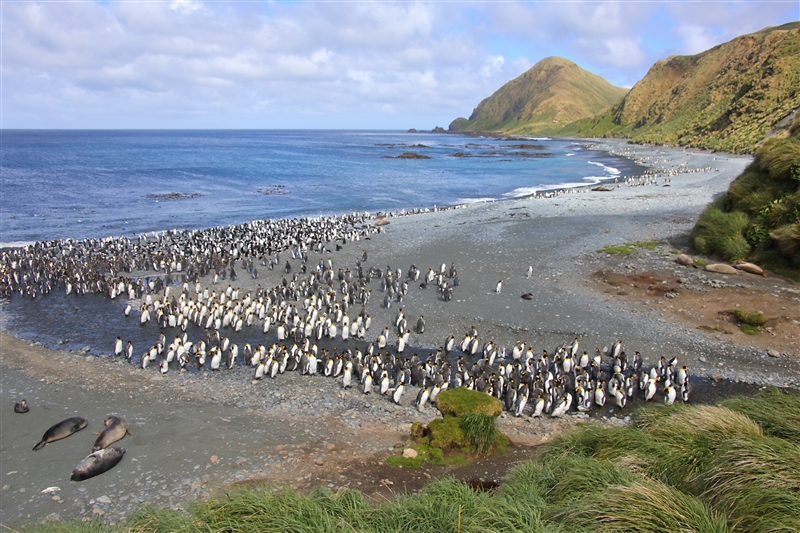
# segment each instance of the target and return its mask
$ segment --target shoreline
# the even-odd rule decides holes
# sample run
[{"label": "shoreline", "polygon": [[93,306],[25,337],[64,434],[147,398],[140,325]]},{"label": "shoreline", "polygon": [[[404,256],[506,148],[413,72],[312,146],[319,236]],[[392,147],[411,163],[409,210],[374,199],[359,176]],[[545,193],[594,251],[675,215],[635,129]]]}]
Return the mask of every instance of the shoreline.
[{"label": "shoreline", "polygon": [[[605,192],[568,192],[549,198],[519,198],[405,216],[389,215],[380,233],[328,252],[311,254],[310,265],[329,258],[335,266],[353,268],[365,249],[371,266],[407,269],[413,263],[422,271],[455,261],[460,281],[450,302],[442,301],[434,288],[422,289],[413,283],[403,303],[385,310],[375,279],[368,309],[373,324],[364,342],[350,342],[361,350],[394,320],[400,306],[412,324],[422,314],[427,322],[424,334],[413,333],[405,356],[416,350],[436,350],[450,334],[459,339],[475,325],[482,340],[491,340],[508,349],[525,340],[538,352],[579,337],[582,350],[606,349],[619,338],[630,352],[641,350],[647,366],[664,357],[678,356],[694,375],[766,385],[800,387],[800,351],[795,338],[786,337],[778,358],[767,354],[766,339],[746,339],[737,333],[708,335],[674,318],[684,306],[701,315],[700,305],[688,302],[693,291],[715,295],[739,290],[762,291],[790,320],[797,320],[796,284],[782,279],[724,275],[677,267],[671,250],[686,248],[686,236],[707,202],[723,192],[751,159],[747,157],[637,146],[613,140],[602,145],[622,150],[671,174],[669,184],[624,186]],[[147,501],[178,507],[240,481],[254,480],[306,489],[325,486],[374,489],[377,498],[393,494],[381,476],[401,476],[384,470],[385,457],[397,450],[413,421],[427,421],[437,415],[431,405],[421,414],[413,406],[415,386],[397,407],[384,396],[342,390],[339,380],[302,377],[291,371],[272,380],[253,382],[251,369],[159,374],[156,368],[143,369],[111,355],[111,340],[126,328],[146,332],[155,341],[158,329],[123,322],[120,303],[113,327],[91,343],[71,336],[70,345],[88,345],[89,352],[52,352],[11,336],[4,317],[0,337],[0,367],[3,371],[3,478],[5,482],[1,523],[8,525],[38,521],[56,512],[61,518],[99,516],[114,522]],[[83,432],[31,454],[30,448],[48,426],[72,411],[91,414],[89,431],[98,431],[101,418],[114,411],[129,420],[134,434],[119,442],[129,453],[116,469],[80,485],[64,481],[94,436]],[[591,278],[598,271],[615,271],[630,277],[656,271],[687,278],[676,290],[677,297],[626,295]],[[575,413],[562,419],[501,418],[501,426],[523,450],[588,419]],[[663,245],[626,257],[597,253],[603,246],[655,240]],[[264,270],[258,280],[243,276],[236,282],[244,291],[281,284],[283,269]],[[27,396],[32,411],[26,415],[11,415],[10,401]],[[59,501],[40,492],[50,486],[60,486]],[[57,298],[78,305],[81,299],[59,291]],[[691,173],[677,171],[710,166],[720,170]],[[351,465],[376,479],[353,476]],[[597,422],[622,425],[622,418]],[[505,280],[501,293],[494,290],[499,279]],[[535,267],[530,280],[525,276],[528,265]],[[432,475],[445,475],[449,471],[431,469]],[[152,271],[137,271],[133,275],[154,275]],[[519,298],[527,292],[534,296],[530,301]],[[215,288],[206,276],[202,285]],[[297,273],[300,261],[290,260]],[[217,291],[231,282],[220,281]]]}]

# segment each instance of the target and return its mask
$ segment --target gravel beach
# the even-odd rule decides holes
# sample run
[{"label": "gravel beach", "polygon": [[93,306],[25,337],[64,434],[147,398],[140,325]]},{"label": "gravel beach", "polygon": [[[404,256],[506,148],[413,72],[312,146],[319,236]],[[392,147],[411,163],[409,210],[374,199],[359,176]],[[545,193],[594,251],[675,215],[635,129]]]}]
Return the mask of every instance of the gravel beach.
[{"label": "gravel beach", "polygon": [[[460,281],[447,302],[434,287],[412,283],[404,300],[386,309],[376,280],[367,310],[373,321],[364,341],[346,340],[337,345],[365,349],[402,309],[412,331],[405,354],[435,351],[452,334],[458,343],[474,325],[482,342],[490,340],[508,350],[526,340],[535,351],[550,350],[577,337],[583,351],[605,350],[619,338],[629,352],[641,351],[646,366],[677,356],[693,375],[719,382],[798,387],[800,378],[800,285],[778,276],[726,275],[677,265],[675,252],[688,252],[688,235],[699,214],[752,161],[750,157],[690,150],[635,146],[614,140],[596,140],[593,147],[634,160],[649,169],[648,175],[608,184],[606,191],[581,190],[383,218],[380,233],[323,254],[310,254],[310,265],[329,258],[335,267],[353,268],[366,251],[369,265],[406,272],[413,263],[423,272],[454,263]],[[142,369],[112,355],[113,341],[81,351],[53,351],[5,331],[0,336],[0,428],[1,524],[13,528],[40,520],[100,517],[114,523],[144,504],[178,508],[240,482],[287,485],[301,489],[355,487],[376,498],[415,488],[412,481],[450,472],[445,468],[405,474],[387,469],[384,458],[401,449],[413,421],[428,422],[438,414],[433,406],[419,413],[413,406],[416,387],[409,388],[399,406],[377,392],[366,396],[356,389],[342,390],[341,380],[288,373],[254,382],[252,367],[160,375],[156,367]],[[69,473],[89,451],[104,418],[111,413],[126,418],[132,433],[117,444],[128,450],[120,465],[105,474],[81,483],[69,482]],[[577,413],[560,419],[500,418],[500,430],[509,435],[517,450],[535,446],[588,417]],[[750,311],[762,310],[770,320],[766,333],[751,338],[726,321],[725,306],[738,304]],[[87,416],[88,428],[34,453],[31,449],[47,428],[68,416]],[[284,276],[282,269],[264,270],[258,280],[243,275],[235,284],[245,291],[278,285]],[[598,253],[604,246],[655,241],[627,256]],[[24,397],[32,408],[28,414],[14,414],[12,405]],[[618,424],[625,420],[605,413],[591,417],[599,423]],[[424,334],[413,332],[418,316],[425,316]],[[474,475],[496,476],[491,463]],[[111,330],[104,336],[113,340],[119,333]],[[297,273],[301,261],[289,260]]]}]

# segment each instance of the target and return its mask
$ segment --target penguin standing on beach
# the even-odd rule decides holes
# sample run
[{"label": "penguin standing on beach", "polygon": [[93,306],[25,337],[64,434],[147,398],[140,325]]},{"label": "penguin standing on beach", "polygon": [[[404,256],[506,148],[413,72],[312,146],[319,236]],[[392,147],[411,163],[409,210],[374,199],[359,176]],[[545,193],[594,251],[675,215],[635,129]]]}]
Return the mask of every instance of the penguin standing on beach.
[{"label": "penguin standing on beach", "polygon": [[417,334],[423,334],[425,329],[425,322],[424,318],[421,314],[417,322],[416,329]]},{"label": "penguin standing on beach", "polygon": [[503,280],[499,280],[496,286],[496,293],[499,294],[501,293],[502,289]]}]

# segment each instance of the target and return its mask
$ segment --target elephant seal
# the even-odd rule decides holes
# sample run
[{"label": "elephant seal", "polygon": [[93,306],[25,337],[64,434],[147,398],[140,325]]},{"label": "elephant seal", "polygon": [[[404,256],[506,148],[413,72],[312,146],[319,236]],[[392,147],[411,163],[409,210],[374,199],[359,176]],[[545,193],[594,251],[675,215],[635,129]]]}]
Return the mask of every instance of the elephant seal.
[{"label": "elephant seal", "polygon": [[83,417],[71,417],[56,424],[49,428],[44,434],[41,441],[33,448],[33,452],[39,450],[49,443],[65,438],[78,431],[86,427],[88,420]]},{"label": "elephant seal", "polygon": [[115,416],[110,416],[104,419],[104,424],[106,427],[100,434],[94,444],[92,451],[95,452],[108,446],[122,439],[126,434],[132,434],[129,429],[125,420],[122,418]]},{"label": "elephant seal", "polygon": [[19,402],[20,403],[15,403],[14,409],[15,413],[26,413],[29,411],[29,407],[25,399],[24,399]]},{"label": "elephant seal", "polygon": [[116,447],[112,448],[106,448],[93,452],[83,459],[73,471],[71,475],[71,481],[82,481],[106,472],[118,464],[126,452],[125,448]]}]

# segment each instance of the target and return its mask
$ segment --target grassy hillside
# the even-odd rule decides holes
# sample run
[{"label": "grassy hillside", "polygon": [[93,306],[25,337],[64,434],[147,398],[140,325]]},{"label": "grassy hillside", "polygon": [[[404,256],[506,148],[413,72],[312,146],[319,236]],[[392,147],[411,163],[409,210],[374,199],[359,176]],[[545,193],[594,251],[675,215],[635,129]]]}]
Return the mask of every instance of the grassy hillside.
[{"label": "grassy hillside", "polygon": [[342,489],[336,493],[323,489],[306,496],[292,491],[243,490],[192,505],[185,511],[147,508],[113,529],[94,523],[57,523],[42,527],[39,531],[152,533],[159,532],[211,533],[234,532],[460,532],[592,533],[647,532],[742,533],[792,532],[800,531],[800,393],[768,389],[751,398],[727,400],[717,406],[657,406],[637,412],[630,427],[605,428],[589,424],[545,446],[537,460],[521,464],[494,492],[482,492],[449,477],[431,482],[418,495],[399,495],[396,499],[372,505],[356,490]]},{"label": "grassy hillside", "polygon": [[610,84],[602,78],[584,70],[571,61],[557,57],[551,57],[542,60],[525,73],[506,84],[492,95],[481,102],[468,119],[458,118],[450,124],[449,132],[499,131],[515,134],[529,134],[539,132],[556,124],[563,124],[595,115],[619,101],[627,91]]},{"label": "grassy hillside", "polygon": [[584,137],[629,137],[633,142],[682,145],[739,153],[752,153],[760,141],[784,118],[800,106],[800,23],[794,22],[740,37],[699,54],[691,56],[675,56],[656,63],[644,78],[633,87],[623,100],[602,114],[570,124],[551,133]]},{"label": "grassy hillside", "polygon": [[731,185],[727,193],[713,202],[702,214],[693,231],[691,238],[693,246],[702,253],[717,256],[730,261],[750,258],[779,268],[783,265],[800,270],[800,112],[783,136],[776,136],[763,143],[756,153],[754,161]]}]

